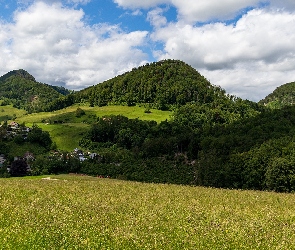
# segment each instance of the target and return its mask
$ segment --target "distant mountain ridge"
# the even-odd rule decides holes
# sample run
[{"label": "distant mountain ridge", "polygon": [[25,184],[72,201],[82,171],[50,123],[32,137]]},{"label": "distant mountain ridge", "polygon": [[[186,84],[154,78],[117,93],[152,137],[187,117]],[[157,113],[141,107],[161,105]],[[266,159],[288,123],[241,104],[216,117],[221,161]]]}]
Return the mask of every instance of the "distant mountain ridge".
[{"label": "distant mountain ridge", "polygon": [[[70,106],[75,103],[85,102],[90,104],[90,106],[123,105],[133,106],[138,104],[162,110],[173,110],[188,103],[193,103],[199,105],[222,102],[228,99],[235,99],[236,97],[228,95],[225,90],[212,84],[194,68],[182,61],[178,60],[167,59],[157,62],[148,63],[125,73],[77,92],[71,91],[63,87],[55,86],[37,82],[33,76],[23,69],[15,70],[11,71],[0,77],[0,99],[5,99],[5,103],[11,103],[16,107],[25,109],[29,112],[51,111],[61,109]],[[282,85],[273,92],[260,101],[259,104],[273,108],[279,108],[288,105],[292,105],[295,100],[295,82]]]}]

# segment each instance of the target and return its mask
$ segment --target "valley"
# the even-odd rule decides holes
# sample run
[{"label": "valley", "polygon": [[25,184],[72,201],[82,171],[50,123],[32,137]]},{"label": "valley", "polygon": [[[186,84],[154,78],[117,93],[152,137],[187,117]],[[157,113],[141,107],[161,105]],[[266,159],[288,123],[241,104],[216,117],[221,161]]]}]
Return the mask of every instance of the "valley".
[{"label": "valley", "polygon": [[[76,92],[36,82],[35,78],[23,70],[12,71],[0,78],[1,131],[0,152],[7,160],[6,165],[12,164],[16,155],[23,156],[27,151],[36,156],[35,161],[31,162],[28,174],[34,175],[76,172],[80,174],[109,176],[113,178],[146,182],[184,184],[226,188],[268,190],[283,192],[291,192],[295,190],[295,176],[293,166],[295,162],[294,146],[295,114],[292,100],[294,84],[288,83],[278,88],[271,94],[257,103],[227,94],[225,90],[210,83],[207,79],[186,63],[176,60],[163,60],[142,66],[91,87]],[[28,135],[28,140],[23,137],[5,138],[7,127],[11,121],[34,128]],[[99,155],[98,159],[93,159],[82,162],[70,153],[76,148]]]}]

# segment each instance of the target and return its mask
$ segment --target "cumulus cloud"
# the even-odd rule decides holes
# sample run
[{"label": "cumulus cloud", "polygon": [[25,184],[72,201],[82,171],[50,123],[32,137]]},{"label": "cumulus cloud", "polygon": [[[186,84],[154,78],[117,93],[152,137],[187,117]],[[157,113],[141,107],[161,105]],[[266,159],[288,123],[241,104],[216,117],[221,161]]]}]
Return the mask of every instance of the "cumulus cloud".
[{"label": "cumulus cloud", "polygon": [[[295,80],[295,0],[222,0],[185,0],[153,0],[149,1],[127,0],[112,0],[120,7],[131,10],[131,15],[142,16],[146,14],[146,19],[154,29],[150,32],[144,31],[125,32],[120,28],[120,24],[99,23],[95,25],[86,24],[84,10],[75,7],[88,3],[92,0],[18,0],[24,4],[14,14],[13,23],[0,22],[0,57],[6,60],[0,60],[0,74],[19,68],[24,68],[34,75],[37,80],[51,84],[66,83],[68,88],[76,89],[95,84],[145,63],[152,55],[147,55],[149,48],[158,48],[153,52],[154,60],[169,58],[183,60],[198,70],[214,84],[219,85],[231,94],[257,101],[263,98],[281,84]],[[171,6],[175,6],[177,14],[177,19],[169,22],[171,18],[166,10]],[[229,24],[230,19],[236,20]]]},{"label": "cumulus cloud", "polygon": [[262,6],[267,6],[274,9],[281,8],[286,10],[295,9],[295,0],[263,0],[265,1],[259,0],[209,0],[211,1],[205,0],[184,0],[152,0],[148,1],[128,0],[112,0],[116,3],[121,7],[134,9],[135,8],[154,8],[162,4],[166,4],[174,6],[177,8],[178,16],[179,21],[190,22],[205,22],[213,20],[225,20],[234,19],[237,15],[242,13],[244,9],[255,8]]},{"label": "cumulus cloud", "polygon": [[184,20],[188,22],[205,22],[209,20],[216,19],[226,20],[234,18],[238,12],[242,11],[241,10],[250,6],[254,8],[260,2],[256,0],[222,0],[224,1],[216,0],[210,0],[212,1],[205,0],[201,0],[197,1],[193,0],[188,0],[184,1],[180,0],[171,0],[172,4],[175,5],[178,10],[179,19]]},{"label": "cumulus cloud", "polygon": [[[187,1],[179,0],[152,0],[148,1],[128,0],[113,0],[120,6],[126,8],[151,8],[156,7],[161,4],[167,4],[175,6],[177,8],[179,19],[192,22],[201,21],[203,22],[212,19],[227,19],[235,17],[235,14],[244,8],[251,6],[257,6],[260,2],[260,0],[222,0],[224,1],[216,0],[197,0],[199,1],[191,0],[185,0]],[[271,1],[277,1],[273,0]]]},{"label": "cumulus cloud", "polygon": [[[263,78],[268,83],[269,89],[274,89],[275,85],[281,84],[294,80],[295,70],[295,14],[289,12],[265,10],[258,9],[250,11],[246,14],[234,25],[227,25],[223,23],[213,23],[198,27],[188,24],[172,23],[155,31],[151,36],[155,41],[164,43],[164,50],[160,51],[155,51],[155,55],[158,59],[171,58],[183,60],[199,70],[214,83],[223,87],[241,96],[245,93],[249,93],[249,87],[259,89]],[[263,98],[262,92],[267,89],[263,88],[261,93],[256,93],[255,99],[259,98]]]},{"label": "cumulus cloud", "polygon": [[76,89],[95,84],[112,77],[123,70],[127,70],[140,64],[146,59],[146,55],[140,50],[136,48],[144,43],[147,35],[146,31],[137,31],[129,33],[124,33],[117,25],[99,24],[92,26],[87,25],[83,22],[84,12],[81,10],[76,10],[64,7],[61,3],[57,3],[47,4],[43,2],[36,2],[27,9],[15,12],[14,19],[14,23],[8,24],[0,24],[0,58],[6,58],[5,63],[1,60],[1,73],[3,74],[10,70],[21,68],[28,70],[39,81],[53,84],[64,82],[68,88]]}]

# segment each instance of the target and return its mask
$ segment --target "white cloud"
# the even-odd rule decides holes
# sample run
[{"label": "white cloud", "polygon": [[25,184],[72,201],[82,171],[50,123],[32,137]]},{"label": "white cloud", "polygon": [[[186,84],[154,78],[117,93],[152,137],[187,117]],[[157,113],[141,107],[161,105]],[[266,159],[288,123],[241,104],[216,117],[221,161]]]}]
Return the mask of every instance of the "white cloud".
[{"label": "white cloud", "polygon": [[94,26],[88,26],[83,22],[84,12],[81,10],[76,10],[63,7],[61,3],[47,4],[43,2],[36,2],[27,9],[22,11],[15,12],[14,23],[0,25],[0,58],[6,58],[5,63],[2,61],[1,67],[2,75],[10,70],[21,68],[28,70],[39,81],[53,84],[62,82],[66,83],[68,88],[77,89],[90,85],[96,84],[114,76],[124,69],[128,70],[138,65],[145,60],[146,55],[136,47],[143,45],[148,32],[143,31],[137,31],[129,33],[124,33],[117,25],[98,24]]},{"label": "white cloud", "polygon": [[[147,1],[129,0],[113,0],[120,6],[126,8],[151,8],[156,7],[161,4],[167,4],[175,6],[177,8],[179,19],[191,22],[201,21],[203,22],[207,21],[211,19],[225,19],[234,18],[237,12],[241,11],[240,10],[250,6],[257,6],[261,0],[209,0],[211,1],[205,0],[184,0],[151,0]],[[271,1],[277,1],[273,0]]]},{"label": "white cloud", "polygon": [[168,3],[172,0],[148,0],[144,1],[132,0],[112,0],[116,3],[121,7],[126,8],[136,9],[139,8],[150,8],[160,5],[158,4]]},{"label": "white cloud", "polygon": [[[295,14],[281,11],[261,10],[253,10],[244,15],[235,25],[226,25],[222,23],[214,23],[198,27],[189,24],[171,23],[164,27],[157,30],[152,36],[155,41],[164,43],[164,50],[154,52],[158,59],[171,58],[183,60],[199,70],[215,84],[220,85],[235,94],[257,100],[263,98],[267,93],[264,91],[272,89],[281,84],[295,80]],[[255,88],[255,95],[250,94]],[[267,84],[268,88],[262,85],[262,83]]]},{"label": "white cloud", "polygon": [[167,23],[167,19],[162,15],[164,11],[164,10],[160,8],[156,8],[148,12],[147,16],[147,20],[155,27],[158,28],[166,25]]},{"label": "white cloud", "polygon": [[221,0],[196,0],[152,0],[147,1],[129,0],[112,0],[120,6],[124,8],[129,8],[133,9],[138,8],[154,8],[162,4],[174,5],[177,9],[179,21],[190,22],[190,23],[197,22],[206,22],[212,20],[226,20],[233,19],[245,9],[250,7],[257,8],[263,4],[268,7],[276,9],[278,8],[282,8],[286,10],[295,9],[295,0]]},{"label": "white cloud", "polygon": [[[100,82],[146,62],[148,55],[143,52],[156,47],[158,51],[153,51],[156,60],[167,58],[179,59],[188,63],[198,70],[214,84],[222,86],[229,93],[253,100],[258,100],[263,98],[281,84],[295,80],[295,0],[274,0],[262,1],[267,5],[260,5],[261,0],[194,0],[155,0],[149,1],[127,0],[112,0],[123,8],[130,8],[132,15],[143,15],[147,13],[147,19],[154,28],[153,32],[139,31],[127,33],[120,29],[120,25],[101,23],[91,26],[86,24],[83,10],[74,9],[71,7],[90,2],[90,0],[67,0],[59,1],[51,0],[43,1],[21,0],[25,6],[14,13],[14,23],[5,23],[0,21],[0,57],[6,60],[0,60],[0,75],[10,70],[24,68],[34,75],[37,80],[51,84],[65,82],[69,88],[77,89]],[[178,19],[168,22],[165,7],[159,4],[174,5],[177,9]],[[227,20],[234,17],[238,14],[245,13],[235,24],[228,24],[211,20]],[[205,21],[206,25],[194,24],[198,21]],[[255,7],[251,10],[245,8],[250,6]],[[163,45],[163,49],[159,49],[159,44]],[[142,8],[149,9],[142,12]]]},{"label": "white cloud", "polygon": [[190,22],[205,22],[209,20],[215,19],[226,20],[234,18],[238,12],[247,7],[252,6],[252,7],[256,6],[259,2],[258,0],[210,0],[211,1],[205,0],[197,0],[199,1],[191,0],[185,0],[187,1],[179,0],[171,0],[172,4],[175,5],[178,10],[179,19],[184,20]]}]

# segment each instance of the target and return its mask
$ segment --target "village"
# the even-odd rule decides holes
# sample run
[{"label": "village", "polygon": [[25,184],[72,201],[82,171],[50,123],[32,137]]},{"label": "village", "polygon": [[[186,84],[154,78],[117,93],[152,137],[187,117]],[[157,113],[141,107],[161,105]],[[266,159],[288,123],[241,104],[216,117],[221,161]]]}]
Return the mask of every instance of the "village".
[{"label": "village", "polygon": [[[23,124],[19,124],[14,121],[8,124],[5,121],[4,124],[0,124],[1,135],[1,139],[10,140],[15,139],[13,138],[19,137],[26,141],[28,135],[31,131],[31,128],[27,127]],[[64,159],[75,158],[82,162],[88,159],[93,159],[91,160],[98,159],[100,156],[96,153],[88,152],[84,152],[80,149],[76,148],[71,152],[66,153],[58,150],[50,150],[49,158],[55,157],[54,158]],[[31,152],[27,151],[22,155],[17,155],[13,156],[13,161],[20,160],[26,162],[29,172],[31,164],[35,161],[35,155]],[[10,163],[6,155],[2,153],[0,147],[0,168],[6,166],[9,172]],[[12,159],[9,160],[12,161]]]}]

